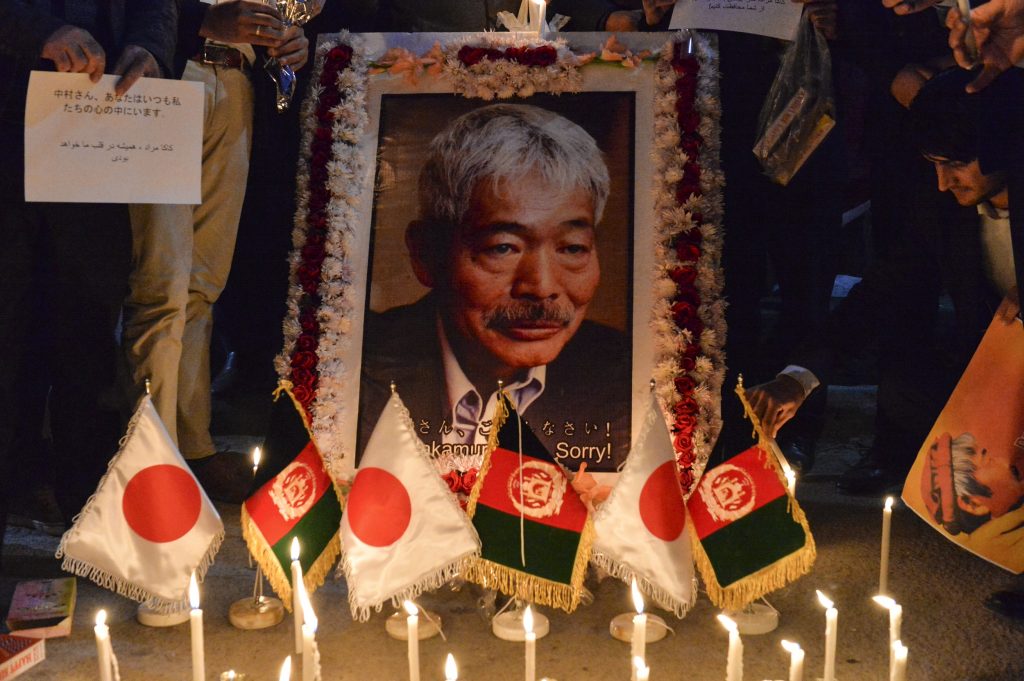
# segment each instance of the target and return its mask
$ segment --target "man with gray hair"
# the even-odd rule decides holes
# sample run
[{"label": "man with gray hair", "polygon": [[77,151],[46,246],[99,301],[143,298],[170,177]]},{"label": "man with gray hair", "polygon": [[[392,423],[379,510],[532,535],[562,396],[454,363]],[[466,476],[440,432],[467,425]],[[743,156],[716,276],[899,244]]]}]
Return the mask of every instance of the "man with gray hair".
[{"label": "man with gray hair", "polygon": [[391,380],[396,382],[416,424],[428,424],[420,431],[435,457],[479,459],[485,448],[499,380],[515,405],[548,440],[552,453],[574,468],[584,460],[592,470],[613,470],[628,449],[631,391],[629,346],[622,333],[584,318],[601,278],[595,233],[609,193],[609,173],[595,140],[582,127],[551,111],[528,105],[499,104],[476,109],[456,119],[432,141],[419,181],[419,216],[406,229],[405,240],[417,280],[432,291],[414,304],[368,315],[364,337],[363,372],[360,393],[359,454],[387,397]]}]

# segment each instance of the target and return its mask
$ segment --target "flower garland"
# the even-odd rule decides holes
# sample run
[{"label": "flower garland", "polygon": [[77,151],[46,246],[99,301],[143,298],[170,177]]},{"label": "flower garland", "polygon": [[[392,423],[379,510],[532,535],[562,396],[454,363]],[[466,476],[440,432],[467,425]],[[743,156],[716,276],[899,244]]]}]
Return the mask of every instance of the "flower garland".
[{"label": "flower garland", "polygon": [[[655,115],[656,257],[659,267],[654,286],[655,377],[659,399],[670,419],[682,485],[687,493],[702,471],[721,425],[719,395],[724,376],[722,349],[725,328],[720,263],[721,252],[722,176],[718,163],[720,107],[716,96],[717,74],[713,49],[707,39],[695,38],[696,54],[688,54],[679,42],[668,43],[657,62]],[[292,381],[296,398],[310,414],[315,438],[336,475],[352,465],[340,441],[341,397],[350,369],[340,360],[351,328],[352,315],[362,304],[352,299],[351,284],[356,268],[348,258],[366,160],[356,146],[367,125],[366,90],[369,66],[358,39],[344,33],[318,47],[315,65],[318,75],[304,104],[303,133],[284,348],[276,363],[279,375]],[[480,44],[480,36],[433,49],[425,59],[403,54],[393,58],[389,71],[437,75],[436,63],[461,95],[486,100],[582,90],[581,67],[598,55],[574,55],[562,40],[519,46],[512,35],[494,35]],[[463,496],[473,485],[476,469],[441,471],[449,488]],[[626,53],[626,59],[610,60],[634,69],[645,56]]]}]

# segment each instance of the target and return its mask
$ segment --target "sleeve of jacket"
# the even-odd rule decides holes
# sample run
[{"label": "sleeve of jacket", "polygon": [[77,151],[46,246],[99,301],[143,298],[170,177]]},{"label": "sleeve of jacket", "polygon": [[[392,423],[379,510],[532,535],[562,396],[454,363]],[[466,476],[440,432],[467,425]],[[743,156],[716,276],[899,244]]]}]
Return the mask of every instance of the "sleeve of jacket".
[{"label": "sleeve of jacket", "polygon": [[174,74],[173,63],[180,0],[128,0],[125,5],[126,19],[125,43],[141,46],[150,52],[154,57],[165,75],[170,76]]},{"label": "sleeve of jacket", "polygon": [[66,22],[54,16],[46,9],[27,3],[22,0],[0,0],[0,55],[17,58],[21,62],[31,63],[38,59],[47,38]]}]

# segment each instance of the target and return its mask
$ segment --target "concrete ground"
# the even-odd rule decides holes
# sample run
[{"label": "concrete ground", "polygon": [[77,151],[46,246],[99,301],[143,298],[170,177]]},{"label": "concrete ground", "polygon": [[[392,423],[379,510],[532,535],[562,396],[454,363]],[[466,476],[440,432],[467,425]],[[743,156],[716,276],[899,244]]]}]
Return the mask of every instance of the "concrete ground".
[{"label": "concrete ground", "polygon": [[[778,644],[783,637],[800,642],[807,652],[807,680],[822,675],[824,614],[815,597],[815,588],[830,594],[839,609],[838,681],[875,681],[887,678],[887,615],[870,600],[877,587],[881,500],[844,497],[834,493],[834,477],[855,460],[870,431],[872,394],[870,388],[832,388],[829,416],[817,467],[798,487],[798,497],[807,513],[818,547],[818,561],[810,574],[768,597],[780,614],[780,628],[768,635],[744,637],[744,679],[787,679],[788,656]],[[909,648],[909,680],[914,681],[1021,681],[1024,677],[1024,625],[992,613],[981,605],[988,594],[1000,588],[1024,588],[1024,582],[948,543],[905,508],[897,507],[893,521],[890,591],[904,607],[903,641]],[[108,610],[113,644],[124,680],[179,681],[190,677],[188,625],[152,630],[134,622],[135,604],[79,578],[79,597],[71,637],[48,641],[46,661],[20,678],[31,680],[83,681],[98,678],[91,620],[100,607]],[[207,677],[215,681],[228,668],[246,673],[251,681],[275,681],[282,659],[292,651],[291,620],[268,630],[244,632],[234,629],[226,619],[230,603],[251,593],[253,576],[240,535],[238,506],[219,506],[229,534],[204,587]],[[631,609],[627,586],[608,579],[591,583],[595,602],[571,615],[549,612],[551,633],[537,644],[538,675],[566,681],[628,679],[629,647],[609,637],[608,624],[613,616]],[[344,582],[332,580],[312,596],[320,621],[319,641],[325,680],[389,681],[407,679],[405,643],[388,638],[384,630],[385,611],[365,624],[354,623],[348,612]],[[448,642],[436,638],[420,643],[423,680],[442,680],[445,654],[453,651],[460,668],[460,679],[500,681],[523,678],[523,646],[493,638],[470,589],[433,593],[420,601],[443,616]],[[727,635],[714,619],[718,611],[703,597],[682,622],[665,615],[675,634],[647,647],[652,680],[707,680],[725,678]],[[8,602],[16,580],[61,574],[53,555],[58,540],[16,527],[7,531],[0,582],[0,603]]]}]

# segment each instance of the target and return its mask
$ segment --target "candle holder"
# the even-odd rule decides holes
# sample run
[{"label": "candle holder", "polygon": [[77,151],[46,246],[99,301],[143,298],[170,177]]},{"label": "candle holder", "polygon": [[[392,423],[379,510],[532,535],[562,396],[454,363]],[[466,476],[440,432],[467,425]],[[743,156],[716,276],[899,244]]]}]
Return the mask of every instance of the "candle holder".
[{"label": "candle holder", "polygon": [[[613,638],[628,643],[632,642],[633,632],[633,620],[636,615],[635,611],[616,615],[609,624],[609,632]],[[646,642],[651,643],[663,640],[671,629],[663,619],[657,615],[648,612],[646,624]]]},{"label": "candle holder", "polygon": [[[525,642],[524,616],[526,604],[518,598],[508,604],[492,618],[491,623],[492,633],[497,637],[505,641]],[[545,637],[549,632],[550,627],[548,618],[535,610],[531,613],[533,617],[533,630],[538,640]]]},{"label": "candle holder", "polygon": [[232,603],[229,609],[228,617],[230,622],[235,628],[243,630],[254,630],[272,627],[280,623],[284,617],[283,603],[277,598],[265,596],[263,592],[263,581],[262,568],[257,565],[256,579],[251,597],[240,599]]},{"label": "candle holder", "polygon": [[750,603],[740,611],[735,612],[727,611],[722,611],[736,623],[739,633],[743,635],[760,635],[769,633],[775,630],[779,624],[779,612],[766,601],[759,603]]},{"label": "candle holder", "polygon": [[162,612],[155,609],[146,603],[143,603],[138,606],[136,613],[136,618],[139,623],[145,626],[156,628],[165,628],[179,625],[189,621],[190,617],[188,609],[183,606],[183,609],[169,612]]},{"label": "candle holder", "polygon": [[[417,612],[420,616],[417,629],[417,640],[426,640],[441,634],[442,620],[438,614],[420,607]],[[407,613],[403,610],[396,610],[392,615],[388,617],[385,623],[386,632],[393,639],[404,641],[408,641]]]}]

